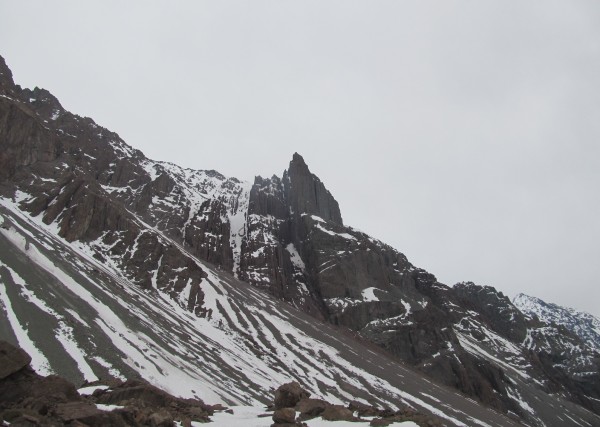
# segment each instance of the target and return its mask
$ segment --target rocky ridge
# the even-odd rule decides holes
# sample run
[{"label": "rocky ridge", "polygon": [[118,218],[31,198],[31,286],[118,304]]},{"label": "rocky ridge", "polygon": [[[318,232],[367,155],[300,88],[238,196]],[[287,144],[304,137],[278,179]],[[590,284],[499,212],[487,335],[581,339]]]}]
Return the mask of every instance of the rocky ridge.
[{"label": "rocky ridge", "polygon": [[562,307],[556,304],[546,302],[538,298],[520,293],[513,300],[514,305],[526,316],[532,319],[536,318],[540,321],[549,325],[556,325],[556,327],[563,327],[570,331],[586,343],[588,347],[600,352],[600,319],[588,313],[583,312],[570,308]]},{"label": "rocky ridge", "polygon": [[[503,295],[492,288],[466,283],[451,287],[439,283],[433,275],[412,265],[402,253],[344,224],[337,202],[297,153],[282,177],[256,178],[252,185],[209,171],[197,171],[150,160],[126,144],[118,136],[93,122],[65,111],[50,93],[42,89],[27,90],[14,84],[9,68],[0,60],[0,179],[0,193],[31,215],[56,228],[57,235],[86,247],[97,259],[119,271],[143,289],[164,291],[197,316],[210,317],[201,284],[207,273],[186,254],[205,260],[322,320],[353,330],[434,378],[475,397],[494,408],[536,422],[536,416],[523,401],[520,381],[535,382],[542,391],[561,394],[599,414],[598,355],[576,336],[557,328],[554,343],[545,343],[547,323],[528,318]],[[550,348],[550,359],[561,353],[560,361],[546,362],[540,347]],[[159,230],[166,239],[148,230]]]}]

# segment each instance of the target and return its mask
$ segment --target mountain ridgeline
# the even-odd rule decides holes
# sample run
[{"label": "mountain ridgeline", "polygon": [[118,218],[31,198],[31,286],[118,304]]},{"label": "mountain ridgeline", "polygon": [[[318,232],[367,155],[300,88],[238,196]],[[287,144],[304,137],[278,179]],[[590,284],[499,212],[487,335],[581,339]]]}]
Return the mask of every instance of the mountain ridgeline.
[{"label": "mountain ridgeline", "polygon": [[583,334],[560,325],[554,319],[531,315],[493,288],[466,282],[450,287],[438,282],[434,275],[412,265],[403,253],[343,223],[339,204],[318,177],[312,173],[302,157],[296,153],[281,177],[255,178],[254,184],[226,177],[215,171],[186,169],[170,163],[151,160],[93,121],[65,111],[56,98],[44,89],[23,89],[13,83],[11,72],[0,57],[0,196],[42,223],[75,248],[79,248],[144,291],[164,293],[198,318],[210,320],[220,308],[208,303],[210,290],[206,285],[210,272],[193,259],[202,260],[221,272],[285,302],[320,321],[327,322],[376,345],[401,364],[406,363],[436,381],[456,389],[495,410],[534,425],[548,424],[547,414],[537,406],[552,394],[591,411],[586,419],[595,422],[600,411],[600,356]]}]

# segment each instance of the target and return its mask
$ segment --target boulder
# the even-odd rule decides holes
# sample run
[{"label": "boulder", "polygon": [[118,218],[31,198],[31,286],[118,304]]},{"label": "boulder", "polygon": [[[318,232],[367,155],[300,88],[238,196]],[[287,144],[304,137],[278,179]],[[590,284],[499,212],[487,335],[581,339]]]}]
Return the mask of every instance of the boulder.
[{"label": "boulder", "polygon": [[18,409],[8,409],[0,413],[0,421],[3,420],[11,425],[27,425],[27,422],[35,424],[36,420],[39,425],[39,419],[34,414],[36,414],[28,409],[20,408]]},{"label": "boulder", "polygon": [[340,405],[330,405],[322,412],[321,416],[324,420],[331,421],[351,421],[355,420],[355,418],[352,411],[345,407]]},{"label": "boulder", "polygon": [[37,384],[30,392],[30,397],[44,397],[54,401],[77,401],[82,399],[78,392],[76,387],[71,383],[62,377],[55,375],[51,375],[46,377],[42,377]]},{"label": "boulder", "polygon": [[23,350],[12,345],[5,341],[0,341],[0,380],[5,378],[12,374],[21,370],[31,362],[31,357]]},{"label": "boulder", "polygon": [[169,394],[141,380],[129,380],[119,386],[99,394],[96,398],[98,403],[107,404],[123,405],[134,401],[142,406],[161,407],[169,405],[173,399]]},{"label": "boulder", "polygon": [[[40,425],[40,421],[41,420],[36,417],[30,416],[25,414],[11,420],[10,425],[12,425],[22,427],[35,427]],[[6,424],[1,424],[4,425]]]},{"label": "boulder", "polygon": [[292,408],[284,408],[274,411],[272,418],[275,424],[291,424],[295,423],[296,411]]},{"label": "boulder", "polygon": [[215,409],[224,409],[221,405],[210,406],[197,399],[188,399],[176,397],[140,379],[127,381],[110,389],[98,391],[92,395],[92,399],[98,403],[131,407],[137,409],[137,423],[159,426],[172,425],[173,420],[188,420],[198,422],[208,422]]},{"label": "boulder", "polygon": [[292,408],[296,406],[300,400],[309,398],[311,394],[307,391],[302,388],[299,383],[295,382],[290,382],[279,387],[275,392],[274,405],[274,410],[285,408]]},{"label": "boulder", "polygon": [[300,412],[302,418],[307,419],[319,416],[330,404],[320,399],[314,399],[308,398],[306,399],[302,399],[295,407],[296,411]]},{"label": "boulder", "polygon": [[67,422],[75,420],[79,420],[87,418],[100,416],[105,413],[92,404],[87,402],[67,402],[69,403],[58,404],[54,411],[59,418]]},{"label": "boulder", "polygon": [[[104,411],[99,409],[92,403],[80,401],[82,402],[74,402],[62,403],[56,406],[51,415],[53,419],[58,419],[66,425],[75,426],[104,427],[103,426],[123,427],[131,425],[132,418],[126,421],[127,415],[127,411],[122,410],[108,411]],[[43,425],[48,425],[49,420],[45,419]],[[56,425],[54,422],[49,425]]]},{"label": "boulder", "polygon": [[14,408],[18,405],[27,408],[35,413],[45,414],[50,406],[60,403],[81,400],[75,386],[63,378],[54,375],[43,377],[37,374],[29,365],[31,358],[26,352],[6,342],[0,341],[0,369],[2,373],[0,380],[0,410],[8,408]]},{"label": "boulder", "polygon": [[353,412],[357,412],[360,417],[367,417],[378,416],[381,411],[373,406],[365,404],[361,402],[354,400],[349,403],[348,409]]},{"label": "boulder", "polygon": [[161,410],[153,413],[148,417],[148,422],[151,427],[169,427],[174,426],[173,418],[170,413],[165,410]]},{"label": "boulder", "polygon": [[420,426],[429,427],[439,427],[444,425],[440,420],[430,416],[422,414],[414,413],[411,415],[406,415],[398,414],[390,417],[382,418],[377,418],[372,420],[369,425],[372,427],[385,427],[399,423],[410,421]]}]

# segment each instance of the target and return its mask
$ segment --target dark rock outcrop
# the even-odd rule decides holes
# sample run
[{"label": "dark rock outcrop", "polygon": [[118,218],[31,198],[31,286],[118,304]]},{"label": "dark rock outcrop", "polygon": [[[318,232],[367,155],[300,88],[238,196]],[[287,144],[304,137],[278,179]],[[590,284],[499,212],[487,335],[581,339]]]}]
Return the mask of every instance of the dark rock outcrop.
[{"label": "dark rock outcrop", "polygon": [[0,378],[0,419],[15,425],[47,425],[60,426],[65,425],[110,426],[156,426],[171,427],[176,420],[188,425],[191,421],[208,422],[210,417],[219,406],[210,406],[197,399],[186,399],[175,397],[141,380],[131,380],[103,390],[99,389],[90,397],[81,397],[74,385],[55,375],[43,377],[34,372],[29,365],[31,358],[22,350],[4,341],[0,341],[0,366],[6,375]]},{"label": "dark rock outcrop", "polygon": [[296,403],[295,409],[299,412],[302,419],[308,419],[316,417],[322,414],[325,410],[329,404],[321,399],[305,398]]},{"label": "dark rock outcrop", "polygon": [[274,411],[272,418],[275,424],[295,424],[296,413],[293,408],[282,408]]},{"label": "dark rock outcrop", "polygon": [[291,382],[280,386],[275,392],[273,405],[274,409],[291,408],[295,407],[301,400],[310,398],[310,393],[301,387],[299,383],[295,382]]},{"label": "dark rock outcrop", "polygon": [[15,347],[4,341],[0,341],[0,380],[4,379],[9,376],[21,370],[31,363],[31,357],[26,352],[19,348]]},{"label": "dark rock outcrop", "polygon": [[129,380],[119,385],[103,390],[97,390],[92,397],[94,402],[102,404],[123,406],[129,408],[135,408],[136,417],[151,425],[172,425],[173,420],[189,420],[199,422],[208,422],[216,407],[208,405],[197,399],[187,399],[175,397],[142,380]]},{"label": "dark rock outcrop", "polygon": [[19,349],[6,342],[0,341],[0,366],[11,367],[5,371],[11,373],[0,379],[0,417],[12,424],[17,424],[32,418],[39,420],[57,418],[56,411],[62,404],[70,402],[78,403],[82,400],[74,385],[59,377],[53,375],[46,377],[42,377],[35,373],[29,365],[31,357]]},{"label": "dark rock outcrop", "polygon": [[355,418],[352,411],[345,407],[341,405],[328,405],[325,409],[320,415],[322,419],[329,421],[351,421],[355,420]]},{"label": "dark rock outcrop", "polygon": [[483,320],[494,330],[514,342],[521,342],[525,339],[527,330],[527,321],[525,317],[512,303],[509,298],[498,292],[494,288],[487,286],[478,286],[471,282],[464,282],[454,286],[453,290],[458,299],[459,305],[465,309],[473,309],[486,319]]},{"label": "dark rock outcrop", "polygon": [[292,160],[289,165],[289,169],[285,172],[282,180],[290,209],[293,215],[300,216],[304,214],[309,215],[315,215],[322,218],[326,221],[330,221],[343,226],[339,205],[317,176],[311,173],[303,158],[298,153],[294,153]]},{"label": "dark rock outcrop", "polygon": [[[386,426],[395,422],[410,421],[416,422],[420,426],[435,427],[444,425],[439,418],[431,415],[425,415],[408,406],[396,411],[389,409],[382,409],[357,401],[352,401],[346,406],[330,403],[324,400],[305,397],[298,400],[299,397],[306,395],[305,391],[295,383],[289,383],[281,386],[275,391],[275,400],[282,405],[291,405],[294,401],[296,406],[283,407],[273,406],[275,410],[272,417],[274,421],[273,427],[290,426],[305,426],[304,421],[319,417],[323,420],[332,422],[341,421],[347,421],[354,422],[365,421],[365,417],[372,418],[371,425],[376,426]],[[296,411],[301,414],[296,418]]]}]

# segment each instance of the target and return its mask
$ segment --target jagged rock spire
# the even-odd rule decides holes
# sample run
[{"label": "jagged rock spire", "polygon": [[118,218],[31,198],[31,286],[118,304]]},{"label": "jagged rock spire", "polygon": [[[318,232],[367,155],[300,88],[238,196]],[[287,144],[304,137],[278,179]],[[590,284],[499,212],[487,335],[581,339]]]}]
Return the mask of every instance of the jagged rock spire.
[{"label": "jagged rock spire", "polygon": [[12,73],[8,67],[4,58],[0,54],[0,88],[6,91],[14,87],[14,83]]},{"label": "jagged rock spire", "polygon": [[295,214],[314,214],[328,221],[332,221],[341,225],[343,224],[339,206],[337,202],[317,176],[311,173],[302,156],[295,152],[289,166],[288,170],[284,172],[284,184],[286,187],[287,196],[290,206]]}]

